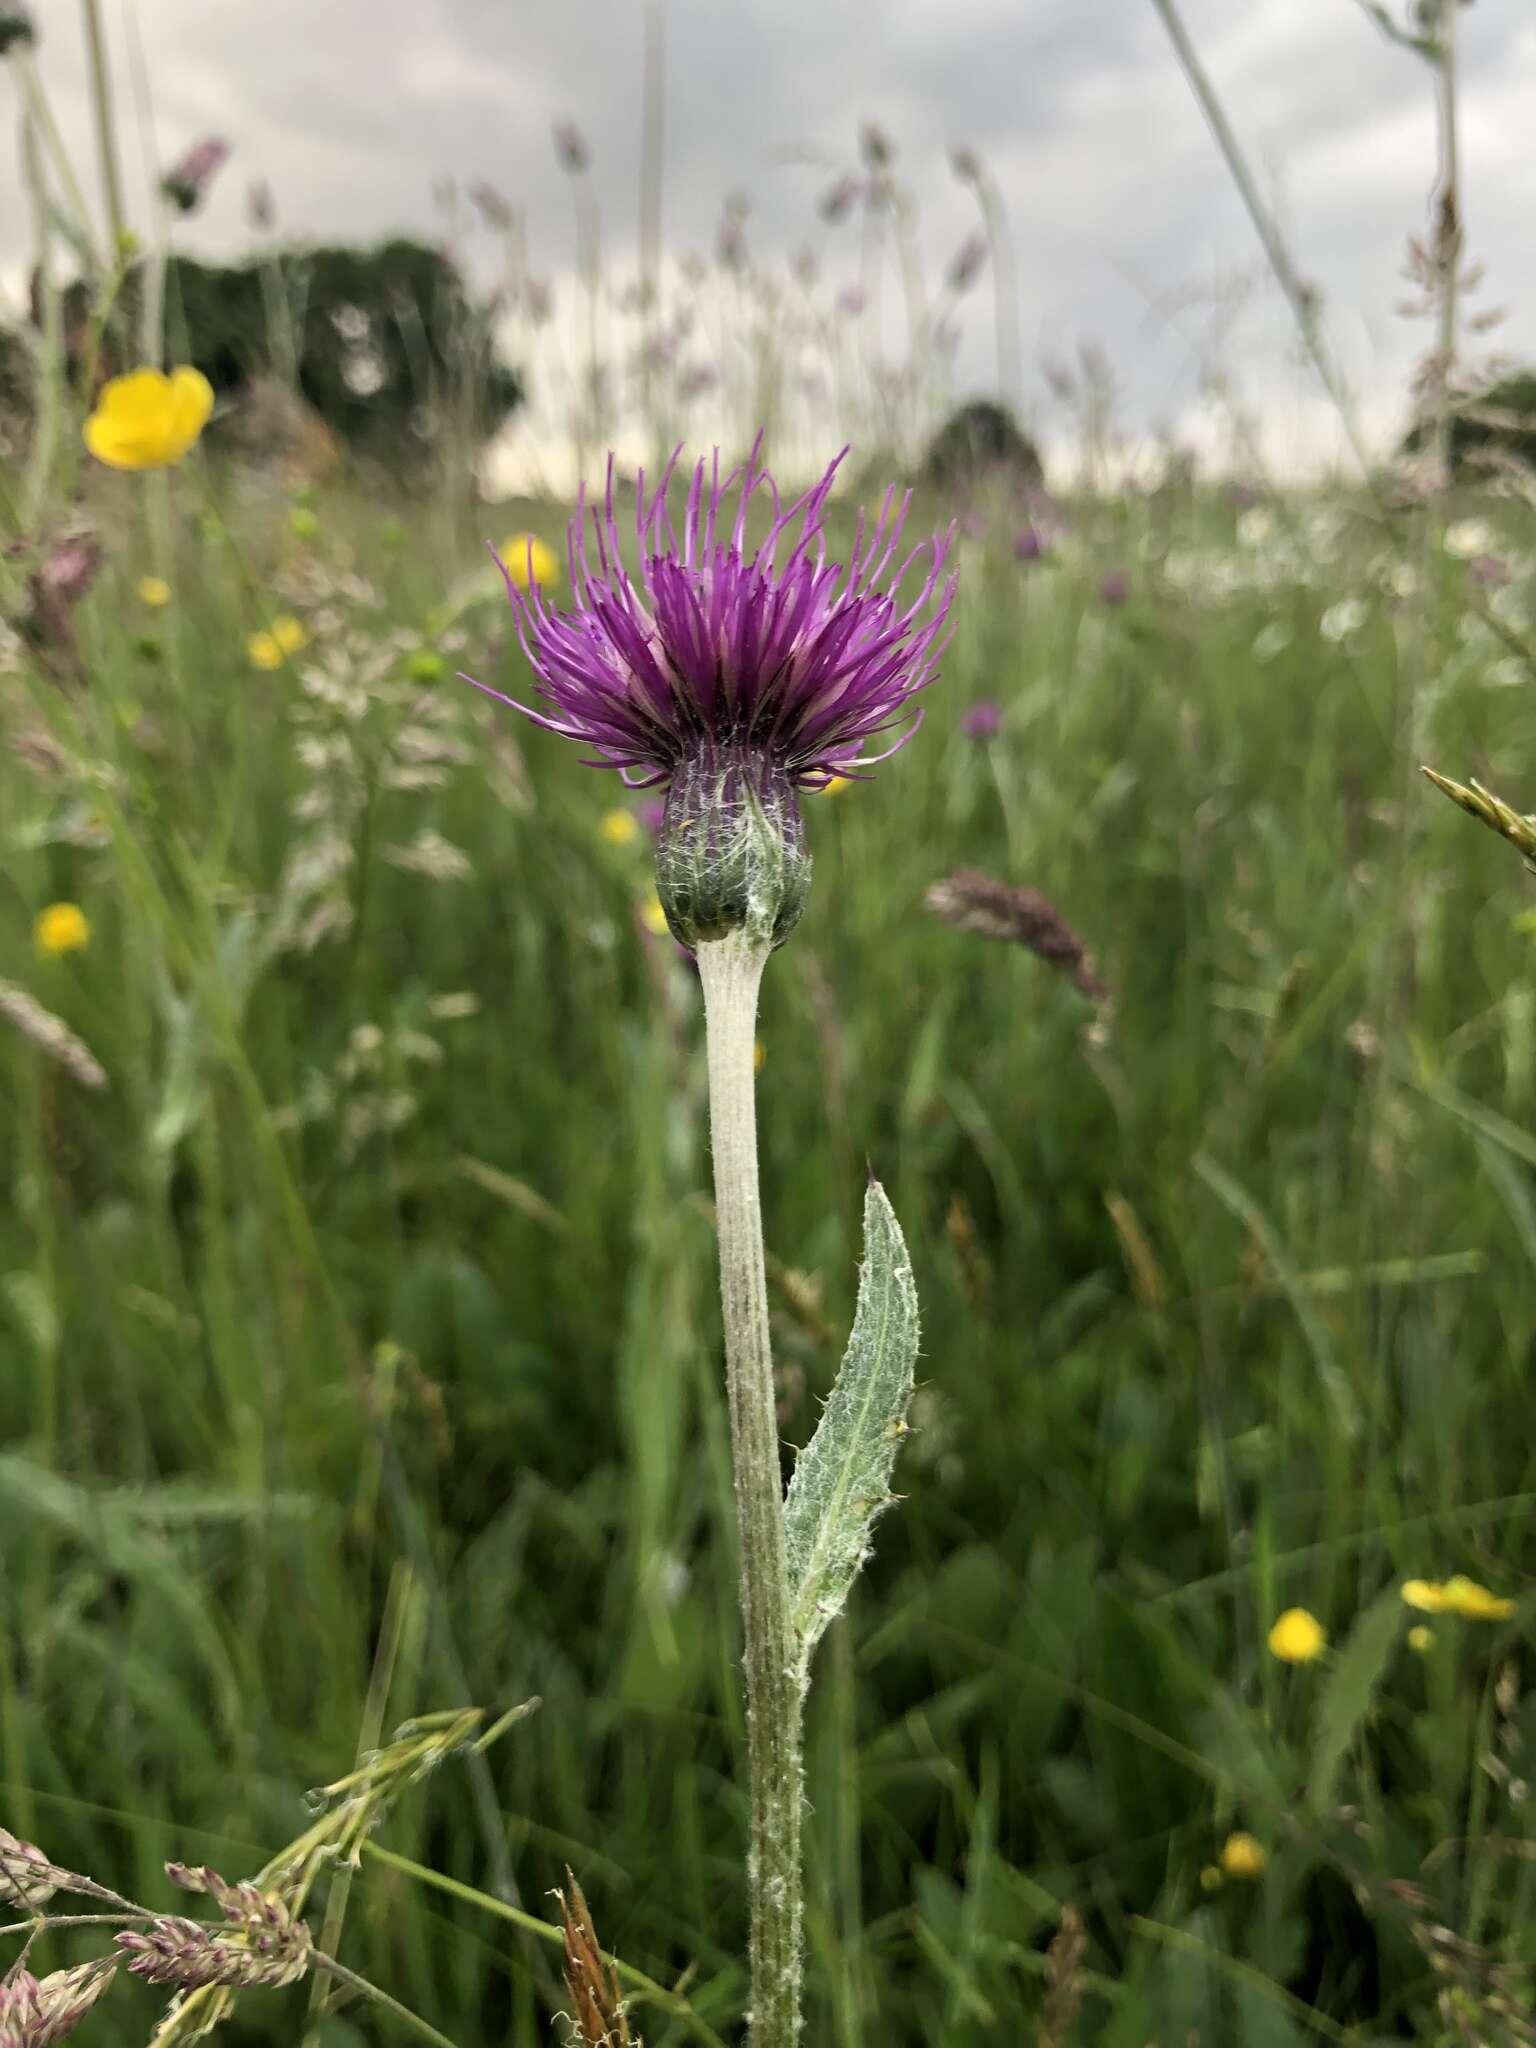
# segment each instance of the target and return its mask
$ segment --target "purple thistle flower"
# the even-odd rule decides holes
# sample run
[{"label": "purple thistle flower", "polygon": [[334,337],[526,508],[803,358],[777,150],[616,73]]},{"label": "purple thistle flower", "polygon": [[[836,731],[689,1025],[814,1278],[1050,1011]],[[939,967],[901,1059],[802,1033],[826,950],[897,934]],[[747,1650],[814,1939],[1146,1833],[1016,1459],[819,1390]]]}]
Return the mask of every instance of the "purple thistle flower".
[{"label": "purple thistle flower", "polygon": [[[861,515],[847,566],[827,563],[823,518],[842,455],[813,487],[785,509],[771,475],[759,464],[760,435],[745,465],[720,478],[718,450],[708,476],[702,459],[692,474],[679,539],[667,502],[677,454],[648,498],[642,473],[636,492],[636,533],[642,564],[638,589],[622,562],[611,459],[603,510],[580,504],[568,534],[570,579],[578,604],[562,614],[547,603],[534,578],[523,592],[500,559],[519,634],[547,711],[475,684],[540,725],[592,748],[595,766],[614,766],[632,788],[664,784],[701,751],[732,750],[759,757],[796,787],[819,789],[835,777],[856,776],[905,746],[922,719],[920,710],[893,744],[870,756],[864,747],[906,719],[910,700],[935,674],[955,578],[942,579],[950,537],[923,541],[897,560],[910,494],[897,506],[893,486],[872,526]],[[763,490],[773,500],[774,520],[757,551],[747,553],[746,526],[751,502]],[[927,558],[927,571],[911,603],[899,608],[896,593],[914,566]],[[582,528],[590,508],[591,548]]]},{"label": "purple thistle flower", "polygon": [[979,742],[985,742],[995,737],[1001,729],[1002,719],[1002,707],[996,700],[982,699],[970,706],[962,716],[960,722],[961,730],[965,736]]},{"label": "purple thistle flower", "polygon": [[1101,602],[1108,606],[1117,606],[1126,602],[1130,592],[1129,579],[1125,573],[1119,570],[1110,572],[1103,577],[1099,589],[1099,595]]},{"label": "purple thistle flower", "polygon": [[[677,451],[648,499],[642,475],[635,490],[639,585],[623,565],[610,459],[603,509],[579,503],[568,533],[573,611],[556,612],[531,576],[525,592],[501,563],[521,643],[535,674],[539,709],[477,684],[536,723],[589,747],[588,765],[613,766],[631,788],[666,786],[668,818],[659,852],[665,902],[669,864],[685,836],[690,860],[709,858],[711,903],[723,887],[725,929],[746,885],[743,869],[722,883],[719,867],[727,841],[749,865],[759,857],[744,847],[743,814],[760,812],[776,833],[780,856],[798,870],[806,864],[795,790],[824,788],[835,777],[859,777],[908,743],[922,720],[910,701],[935,675],[955,583],[944,575],[949,535],[901,551],[908,503],[891,489],[872,525],[860,514],[847,564],[828,563],[823,518],[842,457],[836,457],[819,482],[786,507],[760,458],[760,434],[745,464],[721,478],[719,453],[692,471],[678,533],[668,503]],[[700,875],[693,874],[682,936],[712,936],[720,919],[700,913]],[[758,548],[749,552],[746,523],[759,492],[771,500],[772,520]],[[898,594],[915,567],[922,580],[905,604]],[[871,754],[867,749],[899,727],[898,736]]]}]

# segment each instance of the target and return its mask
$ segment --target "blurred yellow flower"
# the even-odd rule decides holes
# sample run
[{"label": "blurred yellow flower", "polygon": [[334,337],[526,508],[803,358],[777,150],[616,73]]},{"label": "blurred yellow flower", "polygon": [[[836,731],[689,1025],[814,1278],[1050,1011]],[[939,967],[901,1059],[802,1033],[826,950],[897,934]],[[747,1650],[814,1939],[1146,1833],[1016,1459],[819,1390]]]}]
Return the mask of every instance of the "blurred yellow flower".
[{"label": "blurred yellow flower", "polygon": [[665,936],[670,929],[658,894],[653,892],[650,898],[642,905],[640,913],[642,923],[648,931],[657,936]]},{"label": "blurred yellow flower", "polygon": [[1416,1653],[1422,1655],[1428,1652],[1434,1644],[1434,1631],[1425,1625],[1416,1625],[1408,1630],[1406,1639],[1410,1648]]},{"label": "blurred yellow flower", "polygon": [[247,656],[252,666],[260,670],[271,671],[281,668],[284,658],[284,650],[273,632],[259,631],[248,636],[246,643]]},{"label": "blurred yellow flower", "polygon": [[1437,1582],[1412,1579],[1405,1582],[1401,1588],[1401,1599],[1409,1606],[1424,1612],[1437,1613],[1444,1611],[1444,1588]]},{"label": "blurred yellow flower", "polygon": [[1267,1861],[1267,1854],[1261,1843],[1251,1834],[1239,1831],[1229,1835],[1221,1851],[1221,1867],[1226,1874],[1235,1878],[1252,1879],[1261,1875]]},{"label": "blurred yellow flower", "polygon": [[1285,1611],[1277,1619],[1269,1632],[1268,1643],[1272,1654],[1282,1661],[1293,1663],[1311,1662],[1320,1656],[1327,1647],[1327,1634],[1321,1623],[1307,1609],[1296,1607]]},{"label": "blurred yellow flower", "polygon": [[639,833],[638,821],[632,812],[622,807],[615,807],[605,812],[600,820],[599,829],[604,840],[615,846],[628,845],[636,839]]},{"label": "blurred yellow flower", "polygon": [[507,572],[514,584],[525,591],[529,586],[530,580],[542,588],[550,586],[559,580],[560,571],[559,562],[554,550],[536,534],[523,532],[510,535],[503,544],[501,556]]},{"label": "blurred yellow flower", "polygon": [[1469,1619],[1490,1621],[1505,1620],[1515,1612],[1515,1601],[1497,1595],[1464,1575],[1457,1574],[1444,1582],[1409,1580],[1401,1587],[1401,1596],[1406,1604],[1420,1611],[1431,1613],[1453,1613]]},{"label": "blurred yellow flower", "polygon": [[146,576],[140,579],[136,587],[137,595],[141,602],[150,607],[159,608],[170,603],[172,595],[171,587],[168,582],[158,576]]},{"label": "blurred yellow flower", "polygon": [[70,902],[57,902],[48,906],[39,913],[34,923],[34,937],[39,951],[50,956],[58,956],[86,948],[90,938],[89,921],[79,906]]},{"label": "blurred yellow flower", "polygon": [[1461,1575],[1455,1575],[1446,1581],[1442,1589],[1445,1610],[1469,1619],[1494,1621],[1508,1619],[1516,1611],[1513,1599],[1498,1596],[1471,1579]]},{"label": "blurred yellow flower", "polygon": [[195,368],[181,367],[167,375],[154,368],[142,368],[106,382],[82,431],[89,451],[110,467],[136,471],[179,464],[197,440],[211,412],[215,395],[206,377]]},{"label": "blurred yellow flower", "polygon": [[284,614],[274,619],[271,630],[272,636],[283,653],[289,655],[299,652],[308,644],[309,635],[303,625],[295,616]]},{"label": "blurred yellow flower", "polygon": [[1202,1889],[1208,1892],[1213,1892],[1222,1886],[1223,1878],[1220,1868],[1215,1865],[1207,1865],[1202,1868],[1199,1879]]}]

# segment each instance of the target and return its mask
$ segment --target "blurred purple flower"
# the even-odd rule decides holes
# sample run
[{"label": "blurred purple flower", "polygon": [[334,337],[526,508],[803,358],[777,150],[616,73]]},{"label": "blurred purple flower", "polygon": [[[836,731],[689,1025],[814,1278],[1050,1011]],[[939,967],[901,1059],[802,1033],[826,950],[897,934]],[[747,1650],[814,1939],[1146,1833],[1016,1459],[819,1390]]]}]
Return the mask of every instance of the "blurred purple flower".
[{"label": "blurred purple flower", "polygon": [[697,362],[685,366],[679,374],[678,389],[680,397],[687,402],[696,399],[714,388],[718,381],[718,372],[713,364],[706,362]]},{"label": "blurred purple flower", "polygon": [[[760,458],[761,434],[744,465],[721,478],[718,450],[710,467],[700,460],[689,482],[679,536],[666,501],[678,458],[675,452],[648,502],[641,480],[634,527],[642,561],[638,589],[624,567],[613,501],[613,468],[603,510],[580,501],[568,535],[573,610],[556,612],[536,584],[524,593],[503,567],[520,641],[535,673],[539,710],[477,684],[539,725],[591,748],[590,765],[615,767],[632,788],[662,785],[704,763],[741,762],[761,786],[821,788],[834,778],[859,774],[900,749],[918,729],[920,710],[895,740],[872,755],[864,749],[907,719],[911,700],[935,675],[955,580],[945,577],[947,535],[900,551],[910,493],[899,502],[893,486],[871,526],[860,515],[847,565],[828,563],[823,517],[842,456],[787,509]],[[756,552],[747,553],[747,515],[760,492],[772,503],[773,521]],[[925,559],[927,569],[911,602],[897,603],[902,582]]]},{"label": "blurred purple flower", "polygon": [[1099,586],[1099,596],[1102,603],[1109,606],[1117,606],[1126,602],[1130,593],[1130,582],[1125,572],[1117,570],[1106,573]]},{"label": "blurred purple flower", "polygon": [[846,317],[857,318],[865,311],[866,297],[863,288],[855,284],[846,286],[838,293],[836,302],[837,310]]},{"label": "blurred purple flower", "polygon": [[995,738],[1002,727],[1002,707],[996,700],[982,699],[970,706],[962,716],[960,723],[962,734],[980,743]]},{"label": "blurred purple flower", "polygon": [[1013,542],[1014,555],[1022,563],[1035,562],[1044,558],[1048,551],[1048,542],[1039,528],[1032,524],[1026,524],[1016,532]]},{"label": "blurred purple flower", "polygon": [[230,155],[230,145],[220,137],[208,137],[193,146],[164,174],[161,185],[163,196],[184,214],[193,213],[203,201],[214,177]]},{"label": "blurred purple flower", "polygon": [[1485,588],[1491,589],[1501,587],[1509,581],[1511,572],[1507,563],[1500,556],[1484,553],[1473,557],[1468,563],[1468,575],[1476,582]]},{"label": "blurred purple flower", "polygon": [[37,584],[50,598],[66,606],[73,606],[85,596],[93,583],[101,565],[102,549],[94,534],[78,533],[65,537],[56,543],[44,559],[37,573]]}]

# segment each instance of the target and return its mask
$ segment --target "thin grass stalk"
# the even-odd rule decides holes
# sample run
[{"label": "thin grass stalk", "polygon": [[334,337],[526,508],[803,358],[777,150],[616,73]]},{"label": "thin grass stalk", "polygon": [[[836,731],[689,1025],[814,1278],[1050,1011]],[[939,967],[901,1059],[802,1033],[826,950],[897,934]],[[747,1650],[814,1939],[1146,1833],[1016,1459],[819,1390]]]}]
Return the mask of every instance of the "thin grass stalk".
[{"label": "thin grass stalk", "polygon": [[[388,1700],[405,1625],[414,1601],[415,1581],[410,1563],[400,1560],[392,1572],[357,1742],[358,1765],[379,1747]],[[338,1867],[327,1900],[320,1940],[321,1949],[328,1953],[338,1948],[355,1875],[353,1866],[343,1861]],[[311,1979],[308,2012],[310,2022],[304,2037],[304,2048],[320,2048],[319,2022],[330,2006],[318,1971]]]},{"label": "thin grass stalk", "polygon": [[1460,149],[1458,107],[1458,32],[1459,0],[1442,0],[1436,30],[1437,53],[1436,78],[1441,170],[1437,187],[1434,250],[1439,281],[1436,445],[1438,481],[1449,484],[1452,463],[1454,375],[1459,351],[1458,332],[1463,235],[1460,194]]},{"label": "thin grass stalk", "polygon": [[754,1092],[755,1021],[760,981],[769,946],[743,929],[697,948],[705,1010],[711,1130],[727,1373],[739,1531],[741,1598],[744,1624],[751,1812],[748,1875],[750,1914],[750,2048],[793,2048],[800,2035],[802,1878],[800,1851],[802,1792],[802,1697],[792,1630],[757,1158]]},{"label": "thin grass stalk", "polygon": [[92,264],[99,267],[101,260],[96,244],[89,209],[38,74],[32,52],[23,45],[11,53],[8,61],[17,80],[24,107],[35,120],[63,196],[90,254]]},{"label": "thin grass stalk", "polygon": [[1338,414],[1351,451],[1363,475],[1370,474],[1370,458],[1355,420],[1352,400],[1321,333],[1315,294],[1300,275],[1274,215],[1266,203],[1214,87],[1199,57],[1174,0],[1151,0],[1164,23],[1178,59],[1252,221],[1271,268],[1289,304],[1308,355]]},{"label": "thin grass stalk", "polygon": [[34,426],[23,499],[23,529],[33,532],[47,497],[57,445],[64,373],[62,302],[52,272],[52,236],[37,120],[30,108],[22,118],[22,169],[32,215],[38,292],[42,311],[43,331],[34,354],[35,376]]},{"label": "thin grass stalk", "polygon": [[641,108],[642,122],[638,187],[640,276],[642,303],[642,402],[645,418],[660,460],[662,456],[662,425],[656,403],[656,366],[652,342],[663,326],[660,299],[665,91],[664,0],[648,0],[644,11]]},{"label": "thin grass stalk", "polygon": [[101,20],[100,0],[82,0],[93,120],[95,128],[108,225],[114,249],[122,246],[126,225],[109,66]]},{"label": "thin grass stalk", "polygon": [[1005,404],[1017,410],[1023,400],[1023,380],[1018,298],[1018,276],[1005,202],[997,181],[985,170],[977,183],[977,194],[988,242],[992,271],[998,387]]}]

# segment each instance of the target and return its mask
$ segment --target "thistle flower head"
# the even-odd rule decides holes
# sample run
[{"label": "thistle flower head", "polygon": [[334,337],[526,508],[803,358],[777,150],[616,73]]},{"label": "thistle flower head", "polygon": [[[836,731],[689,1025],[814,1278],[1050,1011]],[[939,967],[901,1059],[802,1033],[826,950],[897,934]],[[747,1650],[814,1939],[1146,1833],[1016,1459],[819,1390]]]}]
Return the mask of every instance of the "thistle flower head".
[{"label": "thistle flower head", "polygon": [[[521,643],[536,676],[537,707],[502,698],[536,723],[589,747],[588,765],[616,767],[630,787],[666,786],[670,828],[662,833],[663,879],[669,839],[687,831],[690,862],[705,840],[712,874],[726,844],[742,847],[749,867],[761,830],[742,836],[748,819],[766,823],[789,867],[779,878],[802,903],[808,873],[794,792],[865,774],[908,742],[921,722],[910,701],[935,675],[955,580],[945,576],[948,536],[902,547],[908,501],[889,491],[873,523],[860,516],[846,563],[829,562],[823,521],[841,455],[814,486],[787,506],[760,459],[761,435],[743,466],[721,477],[719,453],[693,470],[678,526],[669,503],[676,453],[648,497],[643,473],[636,484],[637,581],[622,560],[612,461],[602,510],[580,503],[568,535],[573,610],[555,610],[526,563],[502,565]],[[689,945],[745,922],[744,870],[717,888],[698,875],[699,890],[724,918],[714,929],[689,916],[673,918],[673,930]],[[760,495],[772,509],[767,531],[755,550],[748,544],[748,519]],[[781,910],[774,912],[775,942],[788,931]]]}]

